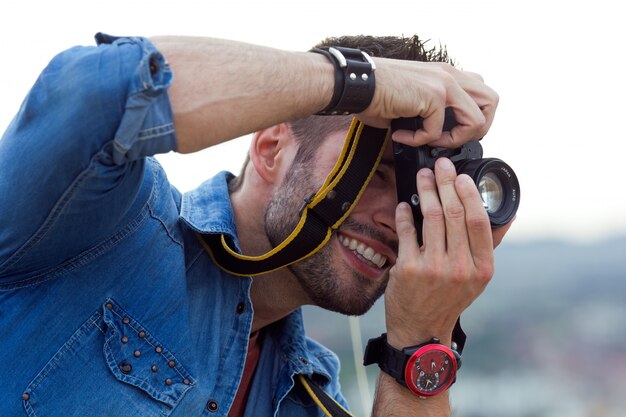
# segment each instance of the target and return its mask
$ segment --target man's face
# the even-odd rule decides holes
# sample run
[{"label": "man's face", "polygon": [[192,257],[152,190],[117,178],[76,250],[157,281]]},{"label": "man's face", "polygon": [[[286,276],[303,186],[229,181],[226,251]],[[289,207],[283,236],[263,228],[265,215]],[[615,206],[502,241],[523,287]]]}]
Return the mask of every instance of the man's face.
[{"label": "man's face", "polygon": [[[313,303],[323,308],[345,314],[358,315],[365,313],[383,293],[387,283],[389,269],[393,264],[397,255],[397,240],[394,217],[396,203],[395,175],[391,161],[391,146],[389,146],[373,178],[353,211],[327,244],[312,256],[289,267]],[[266,211],[265,220],[266,233],[271,243],[275,246],[284,240],[294,229],[299,219],[298,212],[303,203],[303,199],[318,190],[336,162],[347,132],[336,132],[320,144],[314,160],[293,164],[278,190],[273,195]]]}]

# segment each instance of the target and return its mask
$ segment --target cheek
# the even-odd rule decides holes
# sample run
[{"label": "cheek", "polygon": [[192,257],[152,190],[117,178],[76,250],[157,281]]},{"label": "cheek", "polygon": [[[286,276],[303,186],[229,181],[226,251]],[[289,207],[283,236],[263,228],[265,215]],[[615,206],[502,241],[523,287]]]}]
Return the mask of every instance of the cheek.
[{"label": "cheek", "polygon": [[376,213],[382,213],[388,215],[394,215],[397,204],[397,196],[396,189],[387,184],[381,187],[369,186],[363,193],[358,203],[353,212],[353,213],[368,212],[371,214]]}]

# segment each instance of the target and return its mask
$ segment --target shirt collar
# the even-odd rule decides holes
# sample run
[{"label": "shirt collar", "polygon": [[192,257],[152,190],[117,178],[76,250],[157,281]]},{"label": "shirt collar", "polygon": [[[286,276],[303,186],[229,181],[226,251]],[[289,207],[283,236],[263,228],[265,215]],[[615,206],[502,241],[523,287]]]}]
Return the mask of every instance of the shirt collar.
[{"label": "shirt collar", "polygon": [[228,181],[235,176],[231,173],[223,171],[204,182],[197,188],[183,195],[180,212],[181,219],[191,228],[196,231],[204,234],[215,233],[225,233],[236,242],[236,226],[228,188]]}]

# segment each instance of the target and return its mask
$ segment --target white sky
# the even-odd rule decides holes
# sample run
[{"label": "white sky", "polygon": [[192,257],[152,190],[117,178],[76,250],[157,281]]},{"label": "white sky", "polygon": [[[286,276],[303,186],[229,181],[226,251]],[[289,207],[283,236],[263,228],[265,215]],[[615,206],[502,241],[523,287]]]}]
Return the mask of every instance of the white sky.
[{"label": "white sky", "polygon": [[[522,196],[518,219],[508,239],[523,240],[551,237],[581,241],[626,233],[626,200],[623,174],[626,151],[626,134],[622,127],[626,118],[626,59],[625,54],[626,28],[621,2],[612,0],[582,1],[433,0],[429,1],[383,0],[379,1],[329,0],[289,1],[231,0],[223,2],[181,0],[127,1],[114,0],[99,2],[63,0],[47,1],[5,0],[0,7],[0,130],[4,131],[36,76],[54,54],[76,44],[92,45],[93,33],[101,31],[116,35],[143,35],[173,34],[220,37],[294,50],[306,50],[324,37],[347,34],[408,35],[416,33],[434,44],[443,43],[462,68],[480,73],[500,95],[500,104],[494,125],[483,141],[486,156],[499,157],[511,165],[520,177]],[[245,138],[192,156],[167,155],[161,158],[172,182],[187,191],[218,170],[225,169],[238,172],[247,144]]]}]

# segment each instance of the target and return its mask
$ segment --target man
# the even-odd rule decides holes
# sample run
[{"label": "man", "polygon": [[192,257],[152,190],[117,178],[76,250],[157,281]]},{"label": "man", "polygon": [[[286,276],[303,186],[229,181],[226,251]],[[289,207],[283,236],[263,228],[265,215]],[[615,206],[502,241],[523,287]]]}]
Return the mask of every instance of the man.
[{"label": "man", "polygon": [[[205,247],[207,236],[220,233],[245,255],[260,256],[279,244],[295,227],[304,198],[317,190],[336,162],[347,130],[346,117],[310,116],[318,112],[343,110],[350,83],[333,57],[326,53],[295,53],[221,40],[193,38],[113,38],[99,33],[97,48],[74,48],[55,57],[37,81],[0,143],[0,287],[1,415],[230,416],[306,416],[323,414],[305,391],[297,375],[306,375],[342,405],[336,356],[305,336],[299,307],[310,303],[347,314],[363,314],[385,290],[388,345],[398,349],[421,344],[435,337],[448,347],[456,318],[482,291],[493,274],[493,247],[504,237],[507,227],[492,231],[475,186],[467,176],[457,176],[449,160],[439,160],[434,172],[422,169],[416,178],[424,217],[424,246],[418,247],[409,206],[396,203],[391,151],[388,147],[370,183],[346,221],[319,252],[300,262],[253,278],[235,276],[218,268]],[[395,132],[394,140],[413,145],[426,143],[453,146],[484,136],[493,120],[498,97],[477,75],[456,70],[448,64],[400,61],[374,57],[375,77],[361,77],[374,95],[354,100],[362,123],[385,128],[393,118],[423,116],[424,129]],[[237,182],[223,173],[183,196],[170,186],[162,170],[150,155],[171,150],[192,152],[254,131],[248,163]],[[450,414],[446,391],[424,400],[386,374],[380,373],[373,415],[438,416]],[[451,132],[442,132],[444,108],[453,107],[458,124]]]}]

